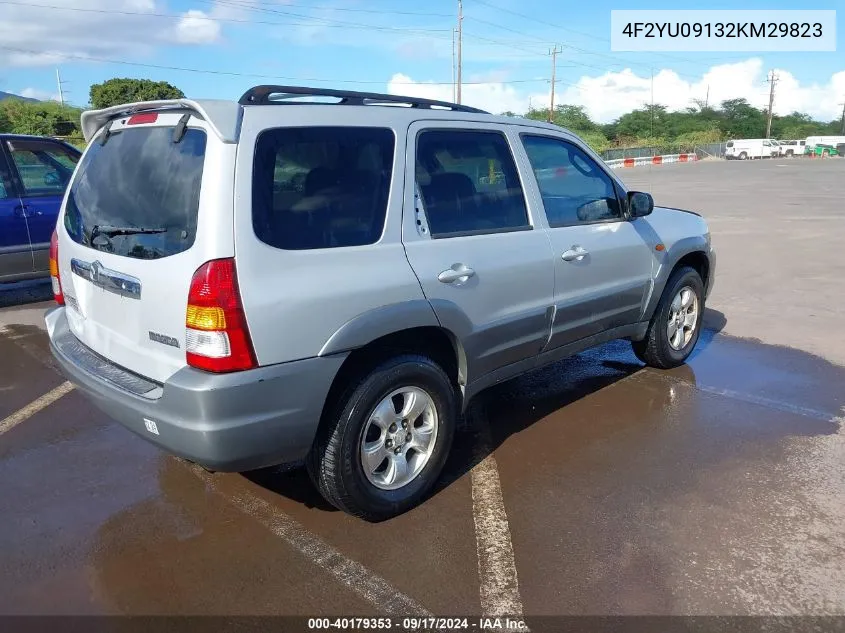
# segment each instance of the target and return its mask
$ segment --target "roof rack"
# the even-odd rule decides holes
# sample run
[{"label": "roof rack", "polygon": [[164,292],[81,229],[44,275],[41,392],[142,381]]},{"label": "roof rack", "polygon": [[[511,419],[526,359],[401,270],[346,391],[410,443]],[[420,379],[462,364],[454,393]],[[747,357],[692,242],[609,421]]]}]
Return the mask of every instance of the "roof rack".
[{"label": "roof rack", "polygon": [[455,103],[412,97],[386,94],[294,86],[268,85],[260,85],[247,90],[239,100],[240,105],[270,105],[283,104],[299,97],[337,97],[340,101],[336,105],[362,105],[403,104],[415,108],[423,108],[430,109],[434,107],[447,109],[462,112],[490,114],[483,110]]}]

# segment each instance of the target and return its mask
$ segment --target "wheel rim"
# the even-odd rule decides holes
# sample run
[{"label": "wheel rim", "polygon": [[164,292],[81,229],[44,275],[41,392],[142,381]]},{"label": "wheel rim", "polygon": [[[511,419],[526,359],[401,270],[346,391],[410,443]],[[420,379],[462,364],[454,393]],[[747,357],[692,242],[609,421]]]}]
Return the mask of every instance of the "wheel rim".
[{"label": "wheel rim", "polygon": [[698,324],[699,302],[697,295],[691,287],[685,286],[676,294],[670,306],[667,328],[667,333],[669,344],[674,350],[679,351],[685,348],[693,338]]},{"label": "wheel rim", "polygon": [[360,454],[363,471],[369,482],[382,490],[395,490],[408,484],[416,478],[429,461],[436,443],[439,419],[432,397],[424,390],[417,387],[407,386],[395,390],[382,399],[370,414],[362,436]]}]

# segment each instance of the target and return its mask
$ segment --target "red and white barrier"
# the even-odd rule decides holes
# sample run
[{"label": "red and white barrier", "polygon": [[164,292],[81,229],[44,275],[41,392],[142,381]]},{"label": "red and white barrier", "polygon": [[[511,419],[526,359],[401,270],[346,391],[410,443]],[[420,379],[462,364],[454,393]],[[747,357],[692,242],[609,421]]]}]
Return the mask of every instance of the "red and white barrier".
[{"label": "red and white barrier", "polygon": [[614,169],[619,168],[626,168],[651,164],[656,165],[679,162],[694,162],[699,160],[697,154],[693,153],[685,153],[683,154],[678,154],[651,156],[633,158],[613,159],[605,161],[608,166]]}]

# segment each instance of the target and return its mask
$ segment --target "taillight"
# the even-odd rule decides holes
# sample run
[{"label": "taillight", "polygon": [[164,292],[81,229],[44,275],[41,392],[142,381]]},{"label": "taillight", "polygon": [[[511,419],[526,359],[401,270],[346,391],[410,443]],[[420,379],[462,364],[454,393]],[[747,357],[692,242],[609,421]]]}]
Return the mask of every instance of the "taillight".
[{"label": "taillight", "polygon": [[186,314],[186,358],[188,365],[211,372],[225,372],[245,370],[256,367],[257,363],[248,329],[238,286],[234,258],[208,261],[194,273],[191,283]]},{"label": "taillight", "polygon": [[140,113],[130,116],[127,122],[127,125],[144,124],[153,123],[157,121],[158,113]]},{"label": "taillight", "polygon": [[65,305],[60,278],[58,256],[58,237],[57,232],[54,228],[51,238],[49,249],[49,267],[53,296],[58,305]]}]

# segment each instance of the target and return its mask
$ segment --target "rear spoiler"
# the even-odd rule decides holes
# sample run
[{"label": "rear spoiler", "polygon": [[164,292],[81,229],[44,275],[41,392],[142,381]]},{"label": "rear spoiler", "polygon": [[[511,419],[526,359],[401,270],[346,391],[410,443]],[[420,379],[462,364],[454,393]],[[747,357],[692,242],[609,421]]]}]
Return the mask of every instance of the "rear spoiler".
[{"label": "rear spoiler", "polygon": [[187,110],[206,121],[214,133],[225,143],[236,143],[239,136],[243,108],[236,102],[221,100],[203,100],[175,99],[173,100],[160,100],[140,102],[118,105],[102,109],[84,111],[81,116],[82,132],[86,142],[90,142],[101,128],[111,120],[144,111]]}]

